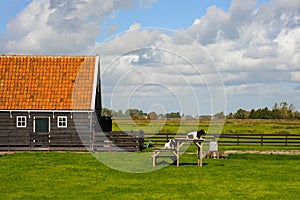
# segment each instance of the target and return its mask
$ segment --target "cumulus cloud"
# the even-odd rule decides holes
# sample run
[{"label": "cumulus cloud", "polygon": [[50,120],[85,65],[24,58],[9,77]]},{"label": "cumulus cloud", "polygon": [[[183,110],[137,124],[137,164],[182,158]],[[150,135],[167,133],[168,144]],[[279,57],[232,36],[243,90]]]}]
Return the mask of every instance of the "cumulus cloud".
[{"label": "cumulus cloud", "polygon": [[[299,69],[300,35],[300,12],[300,2],[292,1],[293,2],[285,1],[272,0],[268,3],[263,4],[258,7],[256,5],[256,1],[252,0],[243,1],[239,0],[234,0],[228,12],[225,12],[215,7],[208,9],[207,15],[197,20],[197,23],[190,27],[186,32],[193,37],[198,39],[199,43],[203,44],[219,68],[224,73],[234,72],[241,73],[241,77],[246,78],[244,74],[249,72],[247,81],[250,82],[260,81],[257,77],[253,71],[258,72],[268,70],[268,73],[263,73],[264,75],[273,77],[274,83],[280,79],[284,81],[291,81],[290,77],[282,74],[289,73],[289,70],[295,70]],[[230,76],[238,82],[239,78],[236,76]],[[206,30],[201,30],[205,27],[210,25],[212,26]],[[209,34],[203,34],[206,36],[201,36],[203,32],[209,31]],[[271,81],[269,78],[265,77],[266,81]]]},{"label": "cumulus cloud", "polygon": [[[158,97],[164,95],[166,90],[157,87],[148,87],[148,84],[159,83],[169,88],[180,97],[187,97],[201,99],[205,93],[205,98],[217,99],[218,95],[222,96],[224,82],[229,99],[240,99],[241,95],[247,96],[248,101],[261,95],[275,98],[295,97],[300,84],[299,72],[300,64],[300,1],[280,0],[272,0],[268,2],[259,4],[256,0],[233,0],[229,9],[225,11],[215,6],[209,7],[205,15],[194,20],[189,28],[172,31],[165,29],[142,29],[143,24],[132,22],[127,31],[101,44],[96,44],[96,39],[101,33],[100,22],[120,9],[131,9],[149,5],[155,1],[123,0],[108,1],[102,0],[33,0],[30,5],[7,24],[7,35],[1,35],[0,43],[4,47],[3,51],[11,53],[60,54],[75,54],[85,52],[93,54],[100,53],[103,79],[105,83],[104,94],[109,96],[117,84],[123,83],[118,89],[118,95],[133,90],[142,85],[147,86],[147,90],[138,90],[140,96],[154,94]],[[114,31],[119,24],[114,24],[110,29]],[[156,89],[150,92],[151,88]]]},{"label": "cumulus cloud", "polygon": [[[127,52],[126,56],[134,54],[135,58],[126,69],[132,69],[138,65],[158,63],[162,66],[158,68],[153,65],[152,72],[148,72],[143,80],[148,80],[150,73],[154,74],[153,80],[158,77],[162,80],[167,80],[174,86],[173,80],[180,80],[176,74],[170,72],[164,73],[163,68],[171,67],[185,77],[186,82],[182,82],[182,86],[188,82],[186,89],[191,86],[199,87],[204,86],[208,88],[218,79],[223,79],[226,89],[226,94],[232,98],[248,94],[249,99],[269,95],[270,99],[280,96],[282,100],[295,96],[295,88],[298,89],[299,81],[298,73],[294,73],[300,68],[300,2],[273,0],[267,3],[259,4],[254,0],[234,0],[227,12],[215,6],[208,8],[206,15],[194,20],[188,29],[182,29],[172,33],[162,29],[158,30],[141,29],[139,24],[133,24],[127,32],[101,46],[102,53],[109,55],[118,47],[118,53]],[[217,84],[220,90],[223,84]],[[197,66],[198,71],[194,69],[193,65]],[[217,76],[219,71],[222,76]],[[218,71],[213,70],[214,66]],[[280,93],[281,89],[285,91]]]},{"label": "cumulus cloud", "polygon": [[76,54],[84,52],[89,46],[95,45],[96,39],[101,32],[100,22],[106,17],[120,9],[125,9],[136,8],[147,5],[153,2],[153,0],[146,1],[132,0],[117,0],[113,1],[99,0],[32,0],[32,2],[12,20],[7,25],[7,33],[5,37],[1,36],[1,42],[4,48],[2,49],[3,53],[48,54]]}]

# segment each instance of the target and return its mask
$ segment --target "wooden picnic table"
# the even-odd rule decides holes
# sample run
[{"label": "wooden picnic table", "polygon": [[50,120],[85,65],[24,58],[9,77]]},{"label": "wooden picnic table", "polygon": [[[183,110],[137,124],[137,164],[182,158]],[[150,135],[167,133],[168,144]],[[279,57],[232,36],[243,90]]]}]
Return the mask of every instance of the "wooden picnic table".
[{"label": "wooden picnic table", "polygon": [[[174,140],[176,143],[176,148],[162,148],[154,149],[154,151],[152,155],[153,161],[153,166],[156,166],[156,158],[159,157],[171,157],[176,163],[177,167],[179,167],[180,161],[179,163],[180,153],[181,152],[180,150],[184,143],[194,143],[197,147],[198,166],[202,166],[202,150],[204,139],[202,138],[198,139],[182,138],[174,138]],[[167,151],[173,153],[170,155],[162,155],[159,153],[163,152],[166,152]]]}]

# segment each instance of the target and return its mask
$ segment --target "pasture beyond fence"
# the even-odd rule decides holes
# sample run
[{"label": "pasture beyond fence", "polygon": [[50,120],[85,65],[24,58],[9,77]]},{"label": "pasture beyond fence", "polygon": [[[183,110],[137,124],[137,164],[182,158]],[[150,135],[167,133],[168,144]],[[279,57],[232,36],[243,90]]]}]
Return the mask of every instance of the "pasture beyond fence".
[{"label": "pasture beyond fence", "polygon": [[[300,146],[300,134],[208,134],[205,138],[207,144],[211,141],[217,141],[220,146],[277,146]],[[154,146],[163,146],[166,141],[174,138],[175,137],[186,137],[186,135],[176,135],[168,133],[161,133],[157,134],[145,133],[145,143],[146,145],[150,140]]]}]

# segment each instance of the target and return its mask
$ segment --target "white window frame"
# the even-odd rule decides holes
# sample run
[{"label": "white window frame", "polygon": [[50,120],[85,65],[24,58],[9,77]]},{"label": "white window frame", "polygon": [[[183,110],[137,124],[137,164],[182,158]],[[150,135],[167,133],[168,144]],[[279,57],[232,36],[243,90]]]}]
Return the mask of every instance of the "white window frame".
[{"label": "white window frame", "polygon": [[[58,116],[57,119],[57,127],[60,128],[67,128],[68,127],[67,123],[68,125],[68,120],[67,116]],[[63,125],[60,124],[61,122],[62,124]]]},{"label": "white window frame", "polygon": [[17,128],[26,128],[27,126],[27,116],[17,116],[16,119],[16,124]]}]

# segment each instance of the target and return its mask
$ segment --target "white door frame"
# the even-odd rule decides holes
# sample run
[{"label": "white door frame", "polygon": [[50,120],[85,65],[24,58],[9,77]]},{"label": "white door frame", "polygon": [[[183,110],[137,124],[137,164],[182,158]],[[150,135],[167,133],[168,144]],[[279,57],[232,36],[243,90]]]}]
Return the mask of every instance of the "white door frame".
[{"label": "white door frame", "polygon": [[51,130],[51,117],[47,116],[36,116],[32,119],[34,119],[33,122],[33,132],[36,133],[35,128],[36,128],[35,119],[48,119],[49,121],[49,126],[48,129],[50,134]]}]

